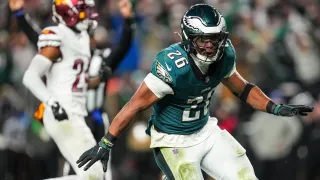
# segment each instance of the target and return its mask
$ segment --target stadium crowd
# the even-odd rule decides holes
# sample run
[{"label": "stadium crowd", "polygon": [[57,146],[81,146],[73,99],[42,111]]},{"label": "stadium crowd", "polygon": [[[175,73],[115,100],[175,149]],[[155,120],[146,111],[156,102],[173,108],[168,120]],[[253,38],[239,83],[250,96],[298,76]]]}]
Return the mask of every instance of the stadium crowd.
[{"label": "stadium crowd", "polygon": [[[108,83],[105,104],[109,119],[113,118],[123,105],[128,101],[149,71],[157,52],[163,48],[180,40],[180,21],[184,11],[191,5],[204,2],[216,7],[226,18],[229,35],[237,53],[237,69],[244,77],[257,85],[273,99],[279,103],[315,105],[313,113],[304,118],[300,117],[284,118],[255,111],[250,107],[242,103],[222,86],[217,89],[211,102],[210,115],[218,118],[220,127],[229,131],[246,149],[259,180],[314,180],[320,177],[320,39],[320,1],[314,0],[132,0],[136,16],[137,27],[134,40],[126,57]],[[33,47],[26,36],[17,25],[16,19],[9,8],[7,0],[0,0],[0,180],[38,180],[68,173],[68,169],[63,168],[64,161],[56,146],[44,130],[42,123],[33,117],[39,102],[22,84],[22,77],[37,49]],[[161,173],[154,161],[152,152],[149,148],[149,138],[145,132],[150,111],[141,114],[130,128],[114,147],[112,157],[112,169],[114,179],[125,180],[141,180],[160,179]],[[99,14],[99,26],[96,33],[97,38],[107,44],[116,44],[120,38],[123,20],[119,14],[115,0],[96,0]],[[24,10],[35,27],[41,29],[51,23],[51,0],[25,0]]]}]

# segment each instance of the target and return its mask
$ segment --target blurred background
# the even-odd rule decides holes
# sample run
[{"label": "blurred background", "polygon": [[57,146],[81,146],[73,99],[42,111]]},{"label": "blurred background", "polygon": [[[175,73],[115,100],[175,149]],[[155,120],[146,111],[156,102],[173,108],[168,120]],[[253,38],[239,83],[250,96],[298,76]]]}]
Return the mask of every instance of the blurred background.
[{"label": "blurred background", "polygon": [[[320,0],[133,0],[136,16],[137,26],[134,40],[126,58],[108,84],[105,107],[111,120],[124,104],[128,101],[149,71],[154,58],[158,51],[171,44],[179,41],[180,37],[174,32],[180,32],[180,19],[188,7],[196,3],[207,3],[216,7],[226,18],[228,31],[237,53],[237,69],[247,80],[257,85],[277,103],[306,104],[315,106],[314,112],[306,117],[283,118],[256,111],[241,102],[222,86],[217,89],[211,102],[210,113],[219,119],[219,127],[226,129],[247,149],[247,154],[253,165],[257,176],[261,180],[313,180],[320,179],[320,26]],[[7,0],[0,0],[0,180],[36,180],[58,176],[69,172],[64,166],[64,161],[56,146],[44,129],[41,122],[35,119],[33,114],[39,103],[34,97],[22,84],[23,74],[32,58],[37,52],[17,25],[16,20],[9,9]],[[115,180],[147,180],[160,179],[161,173],[154,160],[152,152],[149,148],[149,137],[144,133],[151,110],[141,114],[127,131],[120,138],[112,151],[112,172]],[[98,38],[109,44],[116,44],[121,34],[123,20],[118,13],[116,0],[95,0],[100,13]],[[43,28],[51,24],[51,0],[26,0],[25,9],[34,25]]]}]

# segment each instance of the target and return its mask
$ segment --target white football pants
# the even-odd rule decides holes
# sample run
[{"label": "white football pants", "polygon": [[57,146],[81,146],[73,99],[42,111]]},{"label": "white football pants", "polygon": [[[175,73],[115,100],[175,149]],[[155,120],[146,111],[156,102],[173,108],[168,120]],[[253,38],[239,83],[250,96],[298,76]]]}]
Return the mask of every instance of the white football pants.
[{"label": "white football pants", "polygon": [[210,176],[216,180],[255,180],[257,179],[255,175],[254,170],[249,160],[246,155],[245,150],[226,130],[222,130],[217,126],[216,129],[209,137],[199,144],[189,147],[178,148],[170,147],[166,147],[154,148],[154,153],[156,161],[160,169],[164,172],[166,176],[164,179],[173,180],[204,180],[201,169],[205,171]]},{"label": "white football pants", "polygon": [[86,124],[84,117],[79,115],[73,114],[68,114],[69,119],[64,121],[56,121],[50,108],[46,108],[44,114],[43,120],[45,129],[48,133],[53,139],[57,145],[60,151],[66,160],[70,163],[76,174],[68,177],[64,177],[56,178],[54,179],[77,180],[104,180],[104,175],[103,170],[101,162],[97,162],[91,166],[91,168],[84,172],[83,168],[79,169],[77,166],[76,162],[82,153],[86,151],[96,145],[96,142],[89,128]]}]

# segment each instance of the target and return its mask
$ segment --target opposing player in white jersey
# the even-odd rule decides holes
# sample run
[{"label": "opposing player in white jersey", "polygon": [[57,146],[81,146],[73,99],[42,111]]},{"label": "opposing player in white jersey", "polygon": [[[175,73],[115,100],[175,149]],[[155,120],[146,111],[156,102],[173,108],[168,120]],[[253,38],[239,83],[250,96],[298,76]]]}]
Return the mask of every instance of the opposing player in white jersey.
[{"label": "opposing player in white jersey", "polygon": [[[23,82],[40,101],[45,103],[46,106],[43,119],[44,125],[47,131],[56,143],[63,156],[69,161],[76,173],[76,175],[58,178],[56,179],[81,180],[103,180],[103,172],[101,163],[96,164],[94,168],[87,172],[80,171],[76,165],[76,160],[81,153],[85,150],[96,144],[96,142],[90,130],[85,123],[84,118],[87,114],[86,105],[86,96],[87,88],[94,88],[98,86],[100,82],[105,81],[109,73],[109,68],[102,66],[97,77],[89,79],[87,73],[89,67],[91,55],[90,50],[90,40],[87,30],[95,26],[98,15],[95,10],[95,5],[93,0],[53,0],[53,18],[58,22],[58,26],[52,26],[44,29],[39,37],[38,44],[39,53],[33,58],[23,78]],[[42,75],[46,75],[46,86],[41,79]]]}]

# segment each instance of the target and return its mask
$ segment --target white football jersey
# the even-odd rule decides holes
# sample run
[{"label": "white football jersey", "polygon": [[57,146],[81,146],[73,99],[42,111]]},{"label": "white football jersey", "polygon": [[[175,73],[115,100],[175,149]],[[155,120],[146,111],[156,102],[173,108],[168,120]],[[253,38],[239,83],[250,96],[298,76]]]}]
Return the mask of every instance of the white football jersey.
[{"label": "white football jersey", "polygon": [[76,33],[69,28],[62,24],[49,27],[44,29],[39,37],[38,47],[40,49],[47,46],[59,47],[62,54],[62,57],[53,63],[52,67],[46,75],[46,84],[49,91],[59,102],[64,107],[68,113],[73,113],[81,115],[87,115],[86,104],[86,95],[88,80],[88,74],[87,74],[91,58],[90,45],[90,39],[88,33],[84,31],[80,33]]}]

